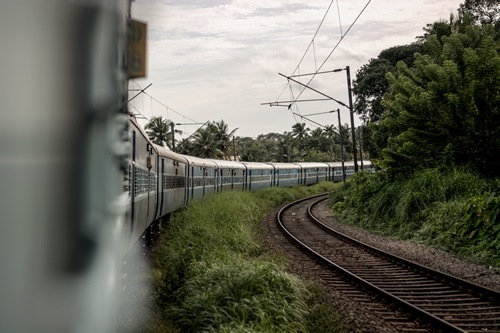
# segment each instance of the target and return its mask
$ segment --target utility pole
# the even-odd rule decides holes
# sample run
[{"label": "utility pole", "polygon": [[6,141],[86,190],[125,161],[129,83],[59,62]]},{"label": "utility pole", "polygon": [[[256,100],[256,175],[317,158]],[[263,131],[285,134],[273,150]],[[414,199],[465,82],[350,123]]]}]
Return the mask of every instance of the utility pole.
[{"label": "utility pole", "polygon": [[[294,82],[311,90],[349,109],[350,113],[351,131],[352,134],[353,152],[355,172],[358,172],[357,156],[356,139],[354,121],[354,112],[352,98],[352,93],[350,71],[350,66],[346,66],[345,68],[341,68],[330,71],[307,74],[296,75],[293,77],[301,76],[322,74],[324,73],[339,72],[344,70],[346,71],[348,91],[349,105],[347,105],[344,103],[313,88],[308,85],[296,80],[289,76],[279,73],[278,74],[286,78],[290,81]],[[279,103],[283,102],[276,102],[272,103],[262,103],[264,104],[268,104],[271,106],[284,106]],[[293,102],[298,102],[297,100]]]},{"label": "utility pole", "polygon": [[348,90],[349,104],[350,115],[351,127],[351,132],[353,144],[354,165],[356,174],[358,172],[357,155],[356,142],[355,135],[354,118],[354,114],[352,98],[351,78],[350,75],[350,66],[346,66],[345,71],[346,69],[347,79]]},{"label": "utility pole", "polygon": [[340,115],[340,109],[337,109],[338,119],[339,132],[339,136],[341,152],[342,173],[343,184],[344,182],[345,184],[346,178],[344,162],[344,150],[342,136],[341,124]]},{"label": "utility pole", "polygon": [[172,136],[172,151],[176,152],[175,151],[175,123],[171,122],[170,124]]}]

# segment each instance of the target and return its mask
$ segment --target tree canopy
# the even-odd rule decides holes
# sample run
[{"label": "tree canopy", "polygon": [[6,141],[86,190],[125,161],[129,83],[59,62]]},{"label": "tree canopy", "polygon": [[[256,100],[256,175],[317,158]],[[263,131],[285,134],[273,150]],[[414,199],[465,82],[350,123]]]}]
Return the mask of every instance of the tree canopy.
[{"label": "tree canopy", "polygon": [[415,52],[423,52],[423,47],[421,44],[416,43],[407,45],[396,46],[382,51],[376,59],[371,59],[368,64],[363,65],[356,73],[356,80],[353,81],[353,92],[356,97],[354,105],[354,109],[366,122],[378,121],[383,114],[384,110],[381,104],[382,99],[389,86],[389,83],[386,78],[386,73],[395,71],[397,62],[402,61],[411,66],[413,65],[413,56]]},{"label": "tree canopy", "polygon": [[172,147],[172,139],[173,137],[171,131],[171,125],[172,121],[168,119],[164,119],[160,116],[158,117],[152,117],[149,122],[145,126],[145,130],[152,142],[163,147],[166,145],[170,148]]},{"label": "tree canopy", "polygon": [[440,166],[453,164],[471,166],[485,175],[493,176],[499,174],[500,132],[499,124],[500,116],[498,108],[500,85],[500,59],[494,37],[496,32],[491,25],[483,26],[470,25],[466,28],[464,33],[457,33],[439,38],[435,35],[431,35],[426,42],[430,54],[415,53],[414,69],[402,62],[398,62],[396,74],[389,72],[386,76],[391,85],[381,104],[385,107],[385,113],[378,125],[374,127],[374,135],[379,142],[383,165],[396,174],[405,175],[419,168]]},{"label": "tree canopy", "polygon": [[356,96],[355,111],[370,125],[363,130],[364,148],[370,151],[372,158],[379,159],[390,175],[406,176],[421,168],[466,165],[488,176],[499,176],[500,170],[496,157],[500,151],[499,112],[498,108],[500,87],[499,40],[499,0],[467,0],[459,7],[457,15],[451,14],[448,21],[441,20],[427,25],[423,28],[424,35],[417,37],[417,43],[390,48],[381,52],[377,59],[372,59],[358,71],[353,90]]}]

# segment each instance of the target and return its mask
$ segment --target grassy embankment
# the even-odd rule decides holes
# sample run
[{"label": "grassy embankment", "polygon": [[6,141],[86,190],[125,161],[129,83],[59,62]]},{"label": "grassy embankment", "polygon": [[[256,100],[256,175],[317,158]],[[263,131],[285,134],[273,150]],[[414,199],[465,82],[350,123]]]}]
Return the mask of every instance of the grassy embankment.
[{"label": "grassy embankment", "polygon": [[337,316],[322,299],[317,287],[288,273],[284,258],[269,252],[259,243],[258,222],[276,206],[311,194],[329,191],[338,186],[328,183],[324,183],[311,187],[299,187],[291,189],[267,189],[253,193],[243,192],[227,192],[207,197],[174,214],[155,251],[154,257],[156,286],[155,293],[156,306],[154,317],[148,331],[154,332],[342,332],[343,328]]},{"label": "grassy embankment", "polygon": [[468,171],[462,170],[441,171],[434,169],[421,171],[408,180],[402,181],[389,181],[383,173],[375,175],[360,174],[340,190],[333,193],[332,206],[337,217],[344,223],[355,224],[379,233],[405,239],[411,239],[471,258],[478,262],[500,268],[500,180],[486,180]]}]

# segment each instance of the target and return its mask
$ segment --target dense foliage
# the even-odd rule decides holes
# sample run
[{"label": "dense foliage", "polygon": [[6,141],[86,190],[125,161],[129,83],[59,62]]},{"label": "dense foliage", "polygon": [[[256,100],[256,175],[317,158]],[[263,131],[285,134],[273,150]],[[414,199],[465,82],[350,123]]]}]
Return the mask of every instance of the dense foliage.
[{"label": "dense foliage", "polygon": [[499,108],[500,74],[500,59],[493,36],[495,32],[491,26],[481,27],[469,26],[464,33],[459,33],[444,37],[440,41],[434,36],[429,37],[427,44],[433,53],[424,55],[417,53],[415,57],[414,68],[409,68],[405,63],[399,62],[396,74],[388,73],[387,77],[391,83],[390,91],[385,95],[383,104],[386,108],[385,114],[379,124],[375,134],[386,136],[386,145],[381,147],[382,163],[390,172],[397,174],[407,174],[419,168],[434,167],[441,165],[470,165],[485,175],[499,176],[500,168],[498,157],[500,153],[500,112]]},{"label": "dense foliage", "polygon": [[499,0],[465,0],[455,15],[450,15],[449,21],[439,21],[427,25],[415,44],[389,48],[360,69],[354,84],[357,99],[356,110],[368,124],[363,135],[365,148],[369,148],[372,158],[384,169],[376,175],[359,174],[332,198],[333,209],[343,222],[357,224],[380,233],[407,239],[413,239],[457,253],[469,256],[500,268],[500,188],[498,178],[500,174],[500,63]]},{"label": "dense foliage", "polygon": [[175,214],[155,251],[157,277],[156,300],[156,319],[149,331],[214,332],[338,332],[342,331],[338,318],[327,306],[318,301],[318,290],[286,272],[286,264],[283,259],[261,247],[259,241],[257,225],[261,218],[274,207],[286,201],[290,201],[309,194],[333,190],[332,184],[320,184],[313,187],[300,187],[293,189],[273,188],[254,193],[244,192],[223,192],[193,203],[184,210]]},{"label": "dense foliage", "polygon": [[412,66],[414,53],[423,51],[423,45],[415,43],[409,45],[396,46],[382,51],[378,57],[370,60],[368,64],[363,65],[356,73],[356,80],[353,81],[353,92],[356,97],[354,108],[355,112],[358,113],[365,122],[372,122],[377,121],[384,115],[384,108],[381,103],[383,98],[389,87],[390,83],[386,78],[386,74],[392,72],[396,72],[396,65],[400,60]]},{"label": "dense foliage", "polygon": [[354,92],[357,97],[356,110],[369,124],[364,136],[365,146],[387,171],[391,177],[408,177],[417,170],[437,167],[468,166],[488,177],[500,176],[500,161],[497,157],[500,153],[500,116],[499,103],[500,81],[499,30],[492,23],[498,27],[498,8],[493,5],[494,1],[481,0],[470,0],[461,5],[458,15],[451,15],[449,22],[439,21],[424,27],[425,34],[414,44],[386,49],[368,64],[362,67],[354,84]]},{"label": "dense foliage", "polygon": [[256,138],[234,136],[237,129],[229,130],[229,125],[222,120],[215,122],[208,122],[199,128],[189,137],[180,141],[175,140],[176,129],[173,136],[171,129],[172,121],[159,117],[153,117],[145,127],[146,131],[153,142],[162,146],[166,145],[177,152],[188,155],[204,158],[223,159],[227,160],[234,159],[243,161],[262,162],[313,162],[340,161],[342,155],[340,138],[342,137],[345,161],[352,159],[352,144],[350,127],[346,124],[341,126],[340,131],[332,125],[328,125],[310,130],[305,123],[297,123],[293,125],[291,131],[282,134],[274,133],[260,135]]},{"label": "dense foliage", "polygon": [[150,121],[146,124],[145,129],[148,135],[152,142],[163,147],[166,144],[170,149],[172,146],[172,141],[173,137],[172,133],[171,128],[172,121],[168,119],[164,119],[160,116],[158,117],[152,117]]},{"label": "dense foliage", "polygon": [[498,182],[488,181],[469,171],[458,169],[442,171],[435,169],[428,169],[415,173],[411,179],[394,181],[389,179],[384,173],[374,175],[358,174],[343,190],[334,192],[332,203],[335,214],[345,223],[356,224],[385,235],[396,236],[405,239],[413,239],[442,248],[448,251],[468,256],[487,264],[500,267],[500,198],[500,188]]}]

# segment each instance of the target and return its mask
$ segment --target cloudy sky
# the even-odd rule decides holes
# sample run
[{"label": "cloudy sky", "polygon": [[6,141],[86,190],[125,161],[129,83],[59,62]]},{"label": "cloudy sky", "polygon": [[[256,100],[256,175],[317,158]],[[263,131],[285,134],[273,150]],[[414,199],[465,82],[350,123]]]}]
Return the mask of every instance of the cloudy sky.
[{"label": "cloudy sky", "polygon": [[[261,106],[261,103],[292,100],[299,96],[302,87],[294,83],[291,88],[279,73],[287,75],[312,73],[318,70],[325,71],[350,66],[352,78],[360,67],[388,47],[411,43],[422,33],[422,27],[439,19],[448,19],[451,12],[455,12],[461,0],[372,0],[349,31],[349,27],[367,4],[367,0],[287,0],[135,0],[132,4],[132,17],[148,23],[148,66],[146,78],[136,80],[129,85],[131,89],[153,85],[145,91],[152,97],[142,94],[132,102],[132,111],[139,111],[147,117],[156,116],[167,117],[177,123],[186,123],[225,120],[231,129],[238,128],[236,135],[255,137],[260,134],[289,131],[299,118],[290,111],[303,115],[330,111],[340,107],[342,123],[348,122],[348,110],[334,102],[298,102],[293,108]],[[346,104],[348,100],[346,76],[344,72],[316,75],[309,85]],[[307,117],[321,124],[336,124],[336,114],[329,113]],[[323,98],[308,89],[300,94],[300,99]],[[196,125],[179,126],[187,135],[197,129]],[[313,42],[313,37],[324,16],[324,21]],[[299,79],[306,84],[311,77],[304,76]],[[308,122],[308,127],[312,129],[318,126]],[[329,12],[324,15],[332,2]]]}]

